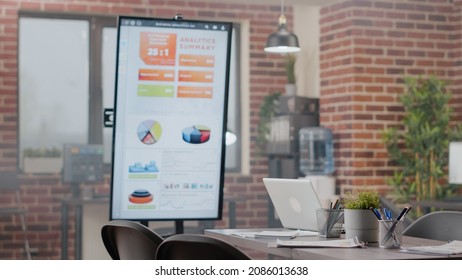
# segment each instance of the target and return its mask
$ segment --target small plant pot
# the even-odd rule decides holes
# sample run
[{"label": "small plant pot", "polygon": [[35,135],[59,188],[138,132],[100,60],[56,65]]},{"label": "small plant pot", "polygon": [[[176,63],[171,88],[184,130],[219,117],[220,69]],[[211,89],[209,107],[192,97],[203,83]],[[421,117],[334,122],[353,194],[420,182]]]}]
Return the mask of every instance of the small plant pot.
[{"label": "small plant pot", "polygon": [[370,242],[378,242],[378,238],[379,228],[378,220],[371,210],[364,210],[344,209],[344,218],[345,236],[347,239],[357,237],[359,241]]},{"label": "small plant pot", "polygon": [[62,169],[63,165],[63,159],[60,157],[37,157],[39,158],[24,157],[23,168],[23,173],[42,174],[53,174],[60,173]]}]

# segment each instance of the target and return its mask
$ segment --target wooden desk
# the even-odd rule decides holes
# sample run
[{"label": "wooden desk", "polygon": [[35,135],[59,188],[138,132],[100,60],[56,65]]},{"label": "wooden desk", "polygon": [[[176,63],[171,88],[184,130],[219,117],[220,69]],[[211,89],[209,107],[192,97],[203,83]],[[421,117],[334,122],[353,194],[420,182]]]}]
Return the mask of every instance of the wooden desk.
[{"label": "wooden desk", "polygon": [[[367,248],[276,248],[268,247],[268,243],[274,243],[276,239],[272,238],[245,238],[232,234],[240,232],[252,232],[266,230],[278,230],[276,229],[213,229],[209,230],[205,230],[205,234],[211,236],[224,240],[231,244],[244,250],[248,249],[288,259],[299,259],[322,260],[336,259],[351,260],[388,260],[411,259],[462,259],[462,254],[454,255],[442,255],[412,254],[400,252],[399,249],[387,249],[379,248],[377,243],[368,244]],[[403,247],[430,245],[440,245],[446,243],[443,241],[431,240],[412,237],[407,236],[403,236]],[[297,240],[326,240],[317,236],[311,236],[309,237],[298,237]]]}]

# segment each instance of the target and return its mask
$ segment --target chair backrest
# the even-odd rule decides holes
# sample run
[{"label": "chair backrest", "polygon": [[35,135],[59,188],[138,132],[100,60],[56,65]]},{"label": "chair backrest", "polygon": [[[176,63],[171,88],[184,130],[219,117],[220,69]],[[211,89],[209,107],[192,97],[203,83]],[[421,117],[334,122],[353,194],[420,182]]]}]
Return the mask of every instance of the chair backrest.
[{"label": "chair backrest", "polygon": [[435,211],[427,214],[421,217],[416,220],[403,231],[403,235],[439,240],[445,241],[456,240],[462,240],[462,212],[456,211]]},{"label": "chair backrest", "polygon": [[250,260],[249,256],[236,247],[222,240],[208,236],[195,234],[176,234],[165,239],[158,249],[156,258],[160,260]]},{"label": "chair backrest", "polygon": [[132,221],[114,220],[104,225],[101,230],[102,239],[106,249],[113,260],[154,260],[156,256],[156,251],[158,247],[163,241],[162,237],[144,225]]}]

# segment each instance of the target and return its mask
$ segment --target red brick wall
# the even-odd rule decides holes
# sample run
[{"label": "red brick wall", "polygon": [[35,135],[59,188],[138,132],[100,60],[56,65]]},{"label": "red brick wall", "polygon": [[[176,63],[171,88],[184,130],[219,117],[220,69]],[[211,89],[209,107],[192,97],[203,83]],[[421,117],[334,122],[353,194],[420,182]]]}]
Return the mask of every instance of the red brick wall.
[{"label": "red brick wall", "polygon": [[[251,151],[250,175],[234,174],[226,174],[225,194],[244,197],[244,200],[237,203],[238,227],[265,226],[267,210],[265,192],[260,179],[267,175],[267,160],[258,156],[254,143],[259,106],[263,97],[269,93],[282,90],[285,78],[280,57],[267,55],[263,51],[267,35],[275,31],[280,10],[280,6],[254,5],[251,0],[244,4],[232,4],[232,0],[225,3],[221,1],[212,2],[190,1],[132,0],[128,1],[106,0],[102,1],[66,0],[59,1],[35,0],[0,0],[0,170],[15,169],[16,164],[18,135],[17,130],[18,117],[17,112],[17,23],[19,10],[112,15],[119,14],[170,18],[177,13],[183,14],[185,18],[230,21],[248,20],[250,24],[250,38],[242,38],[249,41],[250,49],[250,93]],[[23,197],[29,211],[28,222],[30,231],[31,247],[38,249],[37,259],[60,259],[60,208],[59,197],[69,192],[69,186],[62,185],[59,176],[35,176],[21,175]],[[0,220],[0,259],[22,258],[22,241],[17,222],[12,230],[8,220]],[[109,186],[107,182],[98,192],[108,192]],[[227,227],[227,220],[217,222],[217,226]],[[72,245],[74,233],[71,222],[70,243]],[[286,14],[291,22],[291,9],[287,9]],[[227,217],[227,204],[225,204],[224,217]],[[68,252],[72,256],[73,250],[71,245]]]},{"label": "red brick wall", "polygon": [[457,6],[450,1],[419,0],[381,1],[348,0],[322,8],[320,24],[321,32],[320,44],[321,90],[320,96],[321,124],[331,128],[335,135],[335,155],[337,170],[337,180],[343,190],[364,185],[387,189],[386,178],[393,172],[381,139],[381,133],[386,128],[397,125],[403,113],[397,97],[403,92],[402,77],[435,74],[451,83],[455,113],[455,120],[462,120],[462,99],[460,74],[461,50],[461,20],[460,1]]}]

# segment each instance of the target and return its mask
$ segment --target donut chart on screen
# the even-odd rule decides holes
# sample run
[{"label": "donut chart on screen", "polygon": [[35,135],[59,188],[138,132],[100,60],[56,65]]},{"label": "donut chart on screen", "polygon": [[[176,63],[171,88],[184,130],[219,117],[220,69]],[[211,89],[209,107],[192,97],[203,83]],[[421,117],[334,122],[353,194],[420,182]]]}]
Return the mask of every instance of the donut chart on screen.
[{"label": "donut chart on screen", "polygon": [[138,126],[137,132],[139,140],[143,143],[149,145],[153,144],[159,141],[160,138],[162,133],[162,128],[159,122],[152,120],[146,120],[141,123]]},{"label": "donut chart on screen", "polygon": [[201,125],[196,125],[182,129],[182,135],[183,139],[186,143],[195,144],[201,144],[207,142],[210,138],[211,130],[207,126]]},{"label": "donut chart on screen", "polygon": [[129,197],[129,201],[136,204],[143,204],[151,202],[153,199],[153,198],[152,194],[148,191],[144,189],[137,189],[131,193]]}]

